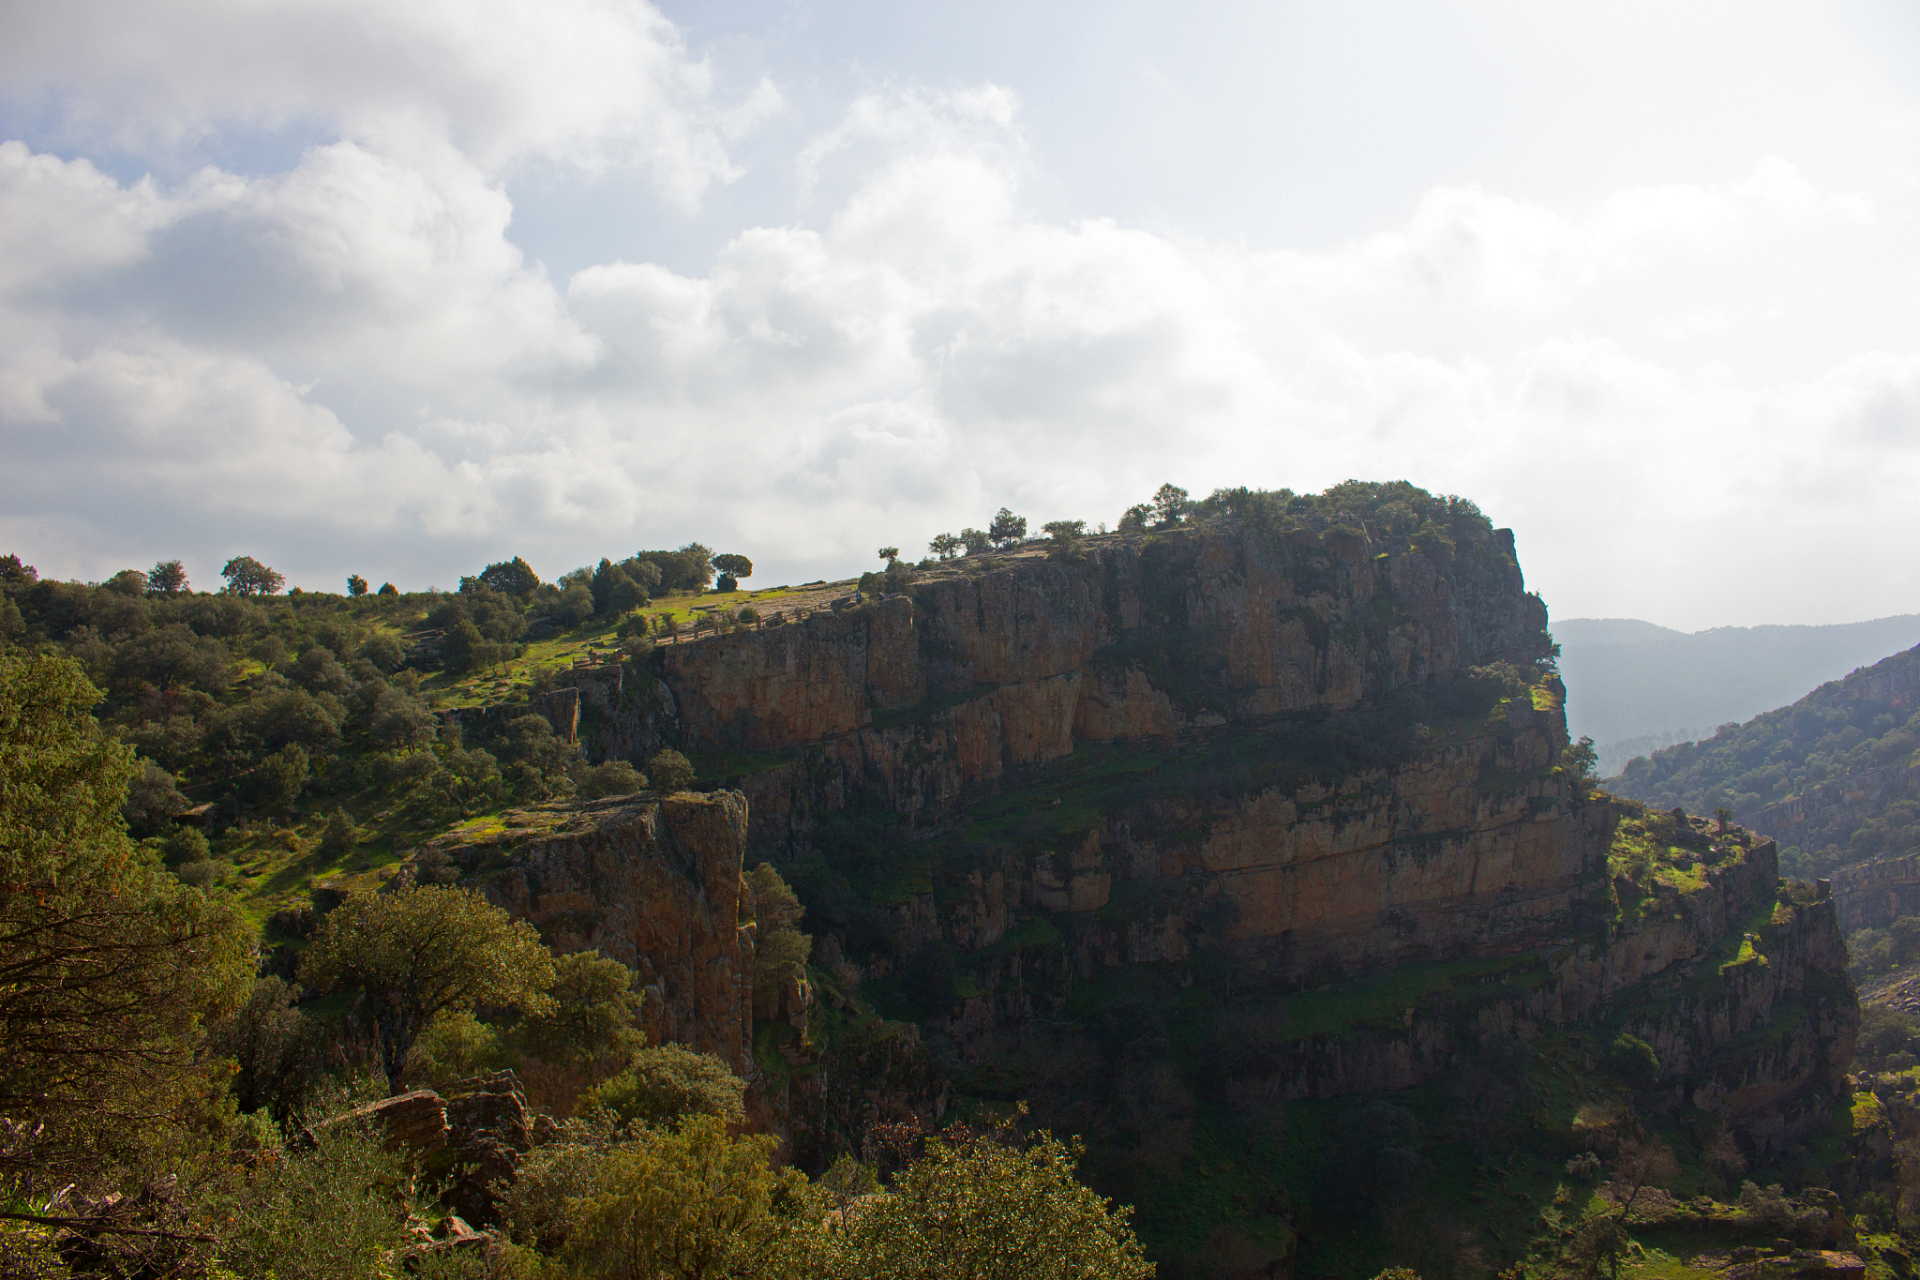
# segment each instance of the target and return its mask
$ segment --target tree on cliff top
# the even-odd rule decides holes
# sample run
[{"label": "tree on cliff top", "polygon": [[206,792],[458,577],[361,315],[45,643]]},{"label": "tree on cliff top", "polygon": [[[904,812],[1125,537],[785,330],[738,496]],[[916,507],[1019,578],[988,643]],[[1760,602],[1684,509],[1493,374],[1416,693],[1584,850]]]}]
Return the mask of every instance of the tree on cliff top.
[{"label": "tree on cliff top", "polygon": [[1025,517],[1013,514],[1008,508],[1002,507],[996,514],[989,527],[988,536],[994,547],[1009,547],[1017,544],[1025,538],[1027,531],[1027,521]]},{"label": "tree on cliff top", "polygon": [[390,894],[358,893],[326,916],[301,962],[300,981],[326,992],[361,990],[370,1006],[378,1058],[391,1088],[398,1093],[408,1052],[424,1028],[439,1012],[484,1006],[515,1008],[528,1015],[546,1014],[554,1005],[547,991],[555,984],[555,965],[531,923],[514,920],[471,890],[438,886],[416,886]]}]

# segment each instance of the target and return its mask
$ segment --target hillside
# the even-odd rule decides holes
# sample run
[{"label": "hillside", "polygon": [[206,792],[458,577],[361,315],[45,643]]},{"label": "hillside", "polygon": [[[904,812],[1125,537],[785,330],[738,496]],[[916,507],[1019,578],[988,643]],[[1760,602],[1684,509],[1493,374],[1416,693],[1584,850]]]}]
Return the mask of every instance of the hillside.
[{"label": "hillside", "polygon": [[[266,973],[289,974],[342,911],[440,884],[470,890],[533,930],[552,953],[613,966],[633,991],[635,1029],[707,1052],[742,1079],[745,1119],[823,1187],[844,1155],[885,1166],[885,1142],[958,1120],[980,1131],[1018,1118],[1085,1142],[1081,1177],[1134,1210],[1140,1241],[1163,1276],[1368,1276],[1397,1263],[1437,1276],[1591,1274],[1623,1250],[1684,1276],[1698,1254],[1860,1245],[1840,1203],[1891,1230],[1899,1160],[1860,1164],[1848,1079],[1859,1016],[1831,898],[1778,875],[1779,846],[1763,834],[1598,793],[1568,733],[1543,601],[1527,591],[1512,537],[1467,501],[1355,481],[1316,496],[1232,490],[1101,536],[1074,532],[754,596],[708,591],[690,543],[691,585],[648,579],[640,556],[550,585],[491,564],[453,596],[153,596],[121,586],[41,583],[15,560],[5,581],[14,646],[73,654],[111,690],[100,716],[153,761],[133,817],[181,878],[254,920]],[[407,1060],[403,1083],[444,1085],[448,1116],[479,1087],[561,1112],[583,1094],[540,1059],[510,1015],[479,1007],[434,1041],[451,1062],[516,1068],[523,1083]],[[360,1006],[338,993],[287,1010],[351,1048]]]},{"label": "hillside", "polygon": [[1617,773],[1629,759],[1681,741],[1706,737],[1724,723],[1739,723],[1787,703],[1823,683],[1920,642],[1920,614],[1841,625],[1726,627],[1689,634],[1630,619],[1561,619],[1552,628],[1562,651],[1558,665],[1569,686],[1569,732],[1594,739],[1603,775]]},{"label": "hillside", "polygon": [[1821,686],[1798,701],[1719,732],[1705,741],[1675,746],[1632,761],[1610,785],[1618,792],[1664,807],[1679,805],[1696,812],[1730,807],[1743,822],[1788,844],[1786,863],[1795,874],[1826,877],[1836,868],[1920,850],[1920,663],[1920,647],[1900,653]]}]

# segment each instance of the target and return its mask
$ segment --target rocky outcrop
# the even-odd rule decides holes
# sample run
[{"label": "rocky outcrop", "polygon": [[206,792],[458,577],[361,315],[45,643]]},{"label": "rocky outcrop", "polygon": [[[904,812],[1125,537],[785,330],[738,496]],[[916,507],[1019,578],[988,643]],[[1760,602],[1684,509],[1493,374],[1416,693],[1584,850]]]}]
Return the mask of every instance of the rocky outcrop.
[{"label": "rocky outcrop", "polygon": [[532,921],[557,952],[597,949],[635,969],[647,994],[642,1023],[651,1041],[689,1044],[718,1056],[744,1075],[751,1057],[753,941],[741,913],[741,877],[745,847],[746,805],[737,792],[631,797],[576,806],[545,806],[466,823],[434,842],[493,899],[518,916]]},{"label": "rocky outcrop", "polygon": [[1888,928],[1898,917],[1920,913],[1920,855],[1908,855],[1835,869],[1832,879],[1832,893],[1842,927],[1849,932],[1862,928]]}]

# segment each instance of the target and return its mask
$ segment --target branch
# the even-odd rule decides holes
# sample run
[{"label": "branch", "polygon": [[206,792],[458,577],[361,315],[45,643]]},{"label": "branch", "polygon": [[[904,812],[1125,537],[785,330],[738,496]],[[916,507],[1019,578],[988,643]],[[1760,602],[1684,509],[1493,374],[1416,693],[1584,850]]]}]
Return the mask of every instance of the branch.
[{"label": "branch", "polygon": [[108,1225],[95,1219],[45,1216],[0,1210],[0,1219],[26,1222],[85,1233],[104,1233],[117,1235],[201,1242],[211,1242],[216,1238],[205,1234],[185,1234],[153,1228],[119,1227]]}]

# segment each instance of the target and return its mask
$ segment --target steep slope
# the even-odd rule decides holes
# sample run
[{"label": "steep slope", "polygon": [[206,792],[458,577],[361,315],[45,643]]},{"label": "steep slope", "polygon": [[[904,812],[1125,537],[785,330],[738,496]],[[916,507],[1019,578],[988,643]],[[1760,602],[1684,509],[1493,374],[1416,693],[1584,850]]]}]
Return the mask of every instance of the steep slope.
[{"label": "steep slope", "polygon": [[[1044,1123],[1088,1137],[1090,1177],[1131,1203],[1157,1257],[1186,1274],[1368,1274],[1399,1248],[1376,1186],[1356,1201],[1347,1130],[1386,1105],[1435,1169],[1420,1229],[1489,1260],[1516,1256],[1569,1156],[1651,1126],[1676,1133],[1693,1168],[1719,1134],[1756,1168],[1795,1182],[1834,1125],[1858,1017],[1831,900],[1812,886],[1781,885],[1773,840],[1596,796],[1567,766],[1562,684],[1546,666],[1545,609],[1524,590],[1509,535],[1467,517],[1445,547],[1407,535],[1363,506],[1286,525],[1239,516],[1059,549],[976,557],[806,619],[670,646],[647,662],[578,670],[579,735],[597,753],[639,755],[671,741],[745,802],[743,860],[771,859],[802,894],[816,941],[815,1005],[757,1025],[753,1058],[767,1112],[812,1160],[858,1131],[849,1115],[1030,1102]],[[1631,1078],[1607,1049],[1623,1033],[1644,1042],[1650,1066]],[[1481,1204],[1496,1155],[1503,1164],[1521,1209]],[[895,1022],[855,1027],[867,1006]],[[912,1041],[874,1027],[916,1027]]]},{"label": "steep slope", "polygon": [[1618,791],[1661,806],[1682,805],[1696,811],[1730,807],[1748,824],[1793,847],[1789,863],[1798,874],[1826,876],[1839,867],[1915,852],[1920,841],[1920,647],[1894,656],[1817,689],[1800,700],[1701,742],[1679,745],[1633,761],[1613,784]]},{"label": "steep slope", "polygon": [[1593,738],[1601,754],[1601,772],[1615,774],[1632,757],[1680,740],[1703,738],[1725,723],[1743,721],[1793,700],[1810,689],[1920,641],[1920,614],[1841,625],[1728,627],[1688,634],[1625,619],[1573,619],[1556,622],[1553,632],[1561,647],[1560,669],[1570,688],[1568,711],[1570,733]]}]

